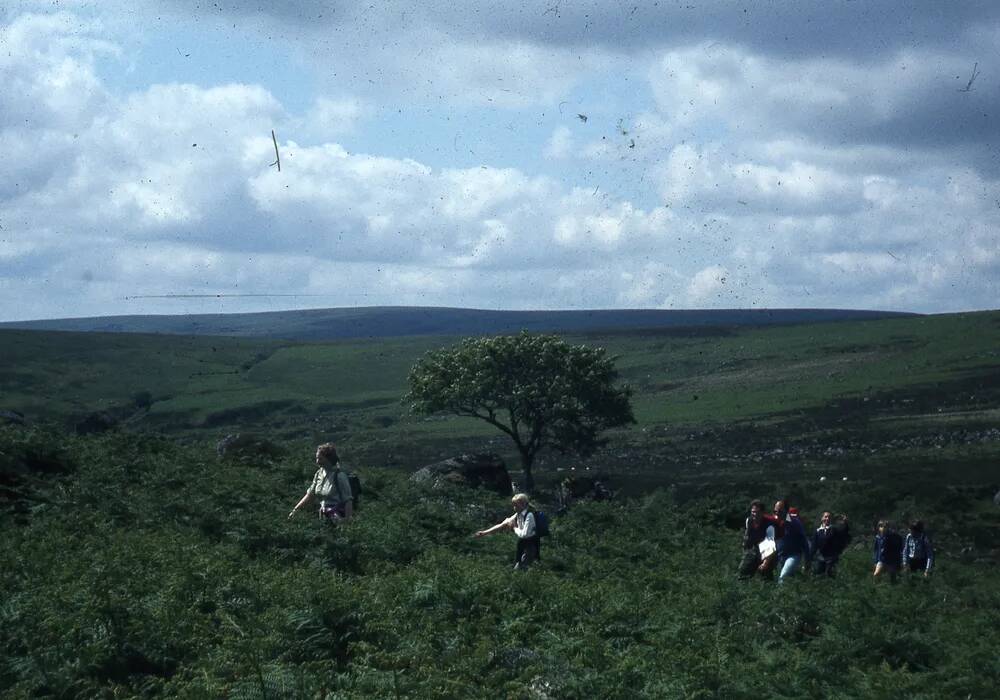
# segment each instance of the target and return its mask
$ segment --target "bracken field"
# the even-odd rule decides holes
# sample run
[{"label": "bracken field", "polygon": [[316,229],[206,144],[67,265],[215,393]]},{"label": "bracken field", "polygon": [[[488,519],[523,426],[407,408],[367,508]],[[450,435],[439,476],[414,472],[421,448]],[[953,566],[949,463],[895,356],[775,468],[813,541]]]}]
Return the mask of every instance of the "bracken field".
[{"label": "bracken field", "polygon": [[[411,416],[402,402],[408,369],[425,351],[458,342],[459,338],[421,337],[323,343],[201,337],[0,331],[0,409],[16,411],[0,429],[0,646],[0,689],[5,697],[656,698],[994,698],[1000,683],[1000,509],[993,499],[1000,481],[1000,312],[762,328],[704,328],[576,334],[566,340],[608,348],[634,394],[636,425],[610,433],[607,448],[584,460],[546,452],[536,464],[538,504],[552,515],[552,535],[543,542],[542,562],[527,574],[509,571],[515,543],[510,535],[476,540],[470,534],[511,512],[505,496],[457,487],[431,491],[409,481],[414,468],[464,452],[497,451],[519,479],[513,446],[488,426],[467,419]],[[790,497],[811,525],[825,508],[849,514],[855,537],[836,580],[799,577],[784,585],[736,579],[742,521],[750,498]],[[285,517],[310,482],[314,444],[331,439],[365,486],[357,519],[334,529],[307,515]],[[933,577],[871,581],[871,529],[879,517],[926,520],[938,553]],[[610,502],[580,502],[557,516],[553,488],[564,476],[601,473],[618,495]],[[215,442],[236,432],[255,433],[277,447],[268,455],[219,460]]]}]

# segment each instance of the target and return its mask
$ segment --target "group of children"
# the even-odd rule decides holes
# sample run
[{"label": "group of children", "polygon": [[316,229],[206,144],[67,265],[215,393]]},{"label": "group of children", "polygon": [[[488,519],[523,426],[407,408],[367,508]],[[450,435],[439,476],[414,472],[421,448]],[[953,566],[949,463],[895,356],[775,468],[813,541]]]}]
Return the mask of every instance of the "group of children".
[{"label": "group of children", "polygon": [[[852,539],[847,516],[842,513],[835,518],[829,510],[822,514],[820,524],[809,538],[797,509],[789,506],[785,500],[776,501],[772,514],[765,513],[763,502],[756,500],[750,504],[750,512],[746,519],[743,538],[743,554],[738,570],[739,578],[748,579],[756,575],[771,579],[777,571],[779,583],[798,574],[810,562],[813,573],[820,576],[834,576],[841,557]],[[879,522],[873,549],[874,577],[887,575],[894,581],[901,568],[929,577],[933,564],[933,547],[921,520],[913,521],[905,538],[897,532],[890,522],[884,520]]]}]

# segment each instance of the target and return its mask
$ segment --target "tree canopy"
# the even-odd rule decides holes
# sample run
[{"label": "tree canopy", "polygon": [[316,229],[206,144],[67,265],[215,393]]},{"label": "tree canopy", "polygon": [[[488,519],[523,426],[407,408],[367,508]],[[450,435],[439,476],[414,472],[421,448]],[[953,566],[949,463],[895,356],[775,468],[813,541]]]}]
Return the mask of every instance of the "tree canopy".
[{"label": "tree canopy", "polygon": [[540,449],[550,447],[564,453],[588,454],[605,442],[599,435],[606,429],[634,422],[630,402],[631,390],[628,386],[616,387],[617,374],[613,360],[604,349],[569,344],[554,335],[539,335],[523,332],[517,335],[467,339],[456,346],[429,352],[414,365],[409,374],[409,393],[403,398],[417,414],[449,413],[482,419],[511,437],[521,457],[526,490],[534,488],[532,465]]}]

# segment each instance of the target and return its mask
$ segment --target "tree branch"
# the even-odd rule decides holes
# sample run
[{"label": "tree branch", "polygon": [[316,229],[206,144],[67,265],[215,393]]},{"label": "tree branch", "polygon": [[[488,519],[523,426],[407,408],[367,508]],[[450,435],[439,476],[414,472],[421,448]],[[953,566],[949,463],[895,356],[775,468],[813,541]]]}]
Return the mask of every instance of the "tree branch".
[{"label": "tree branch", "polygon": [[469,417],[473,417],[485,421],[509,435],[517,441],[517,436],[515,431],[495,418],[494,412],[492,411],[485,415],[475,410],[474,407],[456,405],[453,409],[455,413]]}]

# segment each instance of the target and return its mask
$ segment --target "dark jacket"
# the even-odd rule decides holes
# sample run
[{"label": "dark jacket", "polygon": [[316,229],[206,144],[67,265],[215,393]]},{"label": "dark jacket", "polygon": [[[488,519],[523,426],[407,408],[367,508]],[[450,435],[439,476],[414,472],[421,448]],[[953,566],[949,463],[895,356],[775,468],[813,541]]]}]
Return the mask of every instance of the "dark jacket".
[{"label": "dark jacket", "polygon": [[882,564],[898,568],[901,563],[904,543],[902,538],[897,532],[889,531],[882,535],[876,535],[874,543],[873,554],[873,561],[875,564],[882,563]]},{"label": "dark jacket", "polygon": [[784,536],[776,542],[777,550],[779,557],[784,558],[795,556],[804,556],[808,554],[809,550],[809,545],[805,530],[799,517],[790,517],[785,523],[784,532]]},{"label": "dark jacket", "polygon": [[934,555],[932,543],[926,533],[920,533],[915,535],[911,532],[906,535],[903,551],[904,564],[912,560],[926,560],[925,571],[931,571],[933,565]]},{"label": "dark jacket", "polygon": [[849,544],[851,539],[848,523],[844,522],[825,528],[821,527],[816,529],[811,544],[811,557],[818,557],[824,560],[837,560]]},{"label": "dark jacket", "polygon": [[745,529],[743,539],[743,549],[750,550],[757,550],[759,544],[766,538],[766,531],[769,523],[762,519],[756,527],[753,526],[749,517],[747,517],[745,525]]}]

